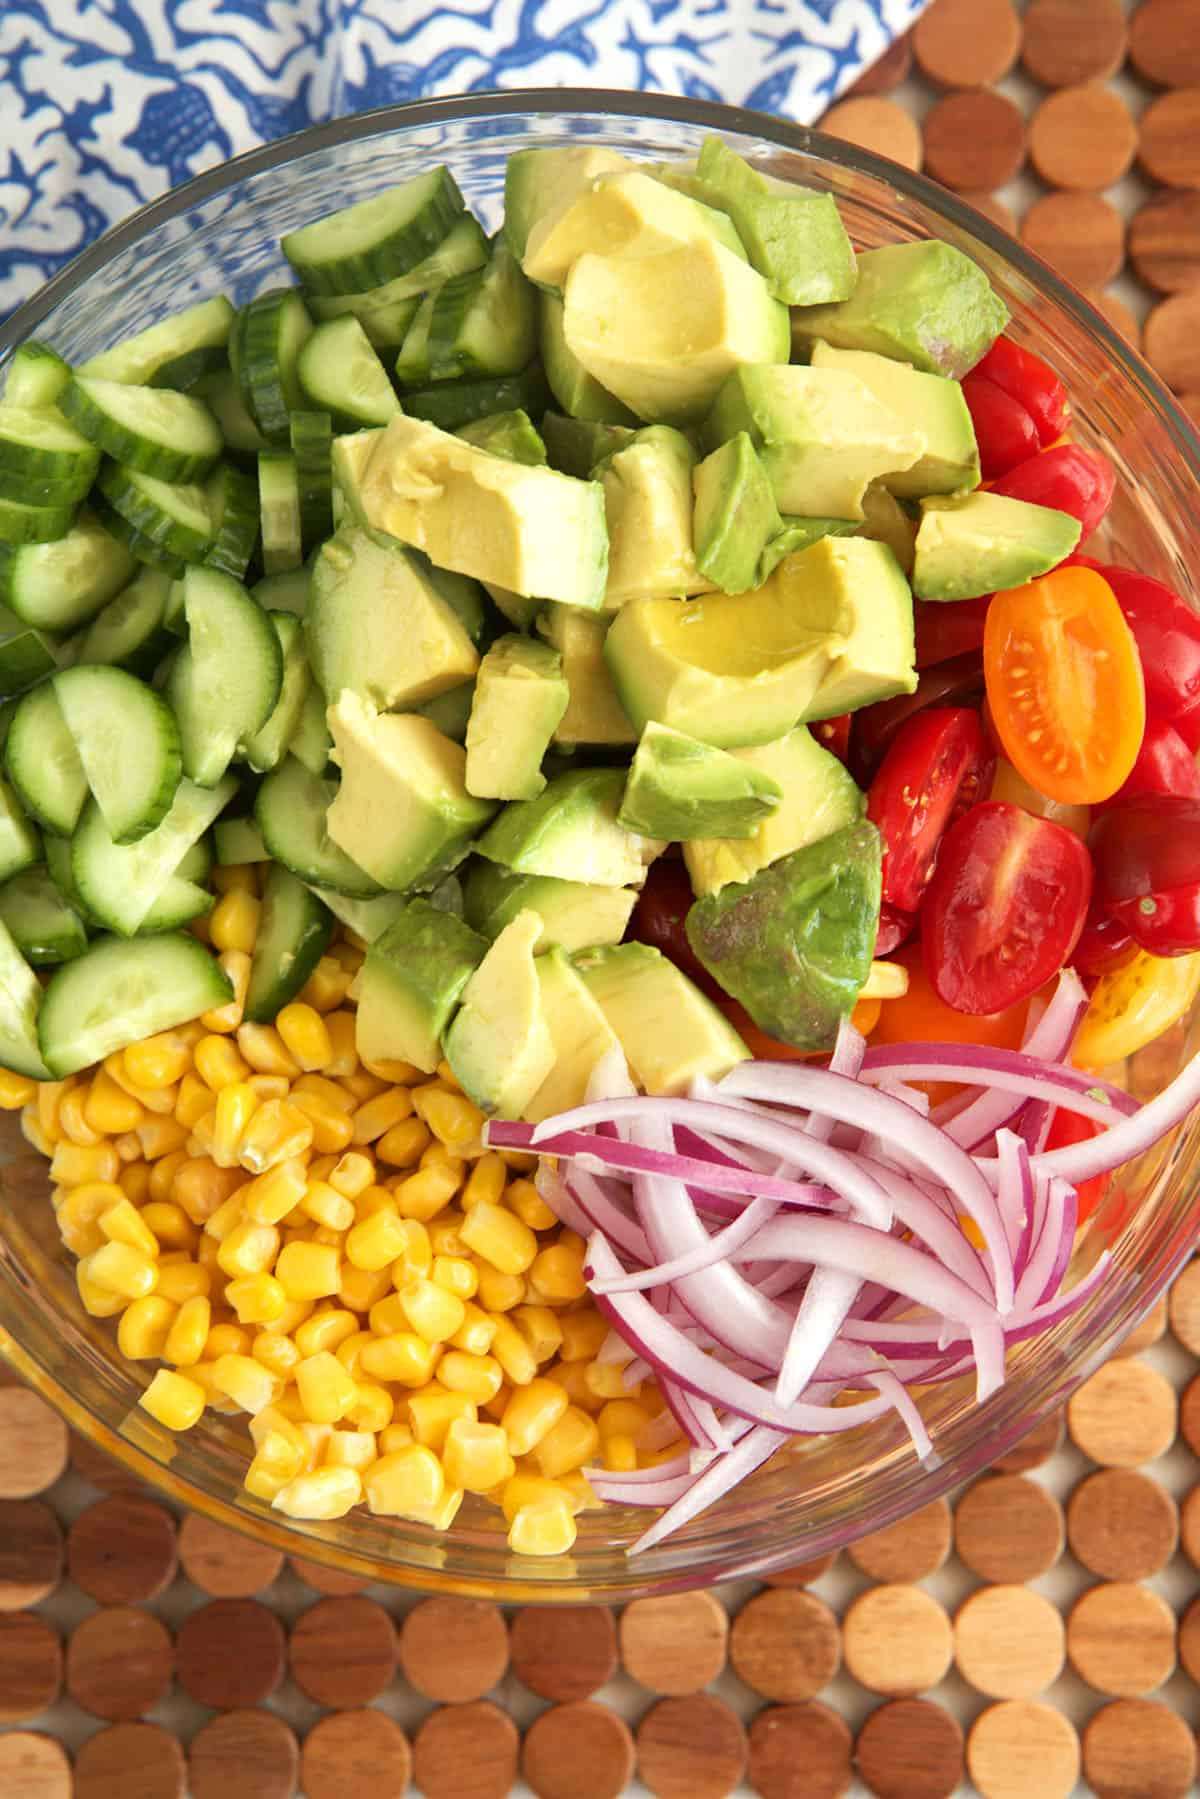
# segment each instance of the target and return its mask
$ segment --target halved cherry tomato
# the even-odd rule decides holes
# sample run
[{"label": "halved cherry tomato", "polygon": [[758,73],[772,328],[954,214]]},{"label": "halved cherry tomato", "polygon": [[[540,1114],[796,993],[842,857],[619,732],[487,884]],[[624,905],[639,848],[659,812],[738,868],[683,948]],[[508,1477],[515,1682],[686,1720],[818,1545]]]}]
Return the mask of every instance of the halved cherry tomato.
[{"label": "halved cherry tomato", "polygon": [[914,601],[915,664],[918,670],[943,663],[969,652],[977,652],[982,649],[985,622],[992,595],[988,594],[977,598],[954,602]]},{"label": "halved cherry tomato", "polygon": [[1107,912],[1094,895],[1084,926],[1073,952],[1072,961],[1078,973],[1086,977],[1095,977],[1112,973],[1134,959],[1139,950],[1125,927]]},{"label": "halved cherry tomato", "polygon": [[883,1002],[879,1021],[871,1036],[873,1044],[946,1041],[967,1043],[996,1048],[1018,1048],[1024,1039],[1027,1007],[1025,1000],[989,1015],[970,1015],[945,1003],[934,987],[924,965],[919,943],[900,948],[890,959],[908,970],[909,986],[904,995]]},{"label": "halved cherry tomato", "polygon": [[1141,948],[1162,958],[1184,955],[1200,949],[1200,798],[1161,794],[1141,794],[1108,808],[1093,828],[1089,842],[1095,860],[1097,896],[1107,912],[1119,922]]},{"label": "halved cherry tomato", "polygon": [[1041,443],[1036,423],[1024,406],[977,369],[963,377],[961,383],[962,392],[972,419],[983,479],[991,481],[1001,476],[1038,453]]},{"label": "halved cherry tomato", "polygon": [[1130,774],[1118,792],[1104,806],[1115,805],[1141,794],[1168,794],[1195,798],[1200,796],[1200,768],[1193,753],[1175,728],[1150,716],[1147,722],[1142,744]]},{"label": "halved cherry tomato", "polygon": [[1133,768],[1145,729],[1145,701],[1137,644],[1110,587],[1095,571],[1077,566],[1058,569],[1022,587],[994,596],[985,627],[984,662],[988,704],[1007,756],[1021,774],[1049,798],[1088,805],[1115,795]]},{"label": "halved cherry tomato", "polygon": [[881,904],[875,951],[875,958],[889,956],[911,936],[917,921],[913,913],[902,911],[885,903]]},{"label": "halved cherry tomato", "polygon": [[1150,577],[1114,566],[1106,566],[1102,572],[1114,593],[1137,642],[1143,666],[1148,712],[1175,727],[1192,751],[1200,747],[1200,615],[1167,585]]},{"label": "halved cherry tomato", "polygon": [[1131,962],[1102,977],[1092,993],[1072,1051],[1072,1059],[1078,1067],[1100,1069],[1123,1060],[1158,1037],[1187,1013],[1200,991],[1200,954],[1165,959],[1140,951]]},{"label": "halved cherry tomato", "polygon": [[685,926],[686,917],[695,897],[683,861],[664,855],[652,865],[631,917],[625,936],[627,941],[638,941],[659,949],[715,1002],[724,1003],[728,997],[696,957],[688,942]]},{"label": "halved cherry tomato", "polygon": [[948,1005],[970,1014],[998,1011],[1026,999],[1068,961],[1085,920],[1093,882],[1088,850],[1071,832],[1007,803],[992,801],[976,806],[947,830],[922,908],[922,948],[926,970],[937,993]]},{"label": "halved cherry tomato", "polygon": [[990,784],[994,762],[976,712],[967,708],[930,707],[911,718],[897,732],[870,787],[866,813],[879,829],[883,847],[882,896],[884,904],[901,912],[915,913],[924,895],[943,834],[952,820],[982,797]]},{"label": "halved cherry tomato", "polygon": [[982,698],[984,687],[982,658],[977,650],[928,668],[921,674],[915,691],[859,710],[852,715],[850,769],[859,785],[868,786],[893,738],[908,719],[931,706],[972,705]]},{"label": "halved cherry tomato", "polygon": [[852,714],[846,713],[815,722],[809,727],[811,734],[821,746],[829,751],[845,765],[848,761]]},{"label": "halved cherry tomato", "polygon": [[1002,336],[995,341],[987,353],[970,373],[985,377],[1024,407],[1034,420],[1042,447],[1050,446],[1061,436],[1070,416],[1069,396],[1065,385],[1049,365],[1031,351]]},{"label": "halved cherry tomato", "polygon": [[1086,841],[1090,827],[1091,813],[1088,807],[1051,800],[1030,784],[1004,756],[1000,755],[997,760],[990,790],[986,797],[1015,804],[1034,814],[1061,825]]},{"label": "halved cherry tomato", "polygon": [[[1051,1150],[1091,1140],[1107,1127],[1099,1122],[1059,1108],[1055,1112],[1046,1141],[1046,1149]],[[1082,1181],[1076,1188],[1078,1210],[1077,1221],[1081,1224],[1095,1212],[1104,1199],[1111,1176],[1106,1173]]]},{"label": "halved cherry tomato", "polygon": [[1104,456],[1071,443],[1045,449],[993,483],[992,492],[1068,513],[1080,521],[1082,541],[1087,539],[1107,512],[1115,485],[1115,470]]}]

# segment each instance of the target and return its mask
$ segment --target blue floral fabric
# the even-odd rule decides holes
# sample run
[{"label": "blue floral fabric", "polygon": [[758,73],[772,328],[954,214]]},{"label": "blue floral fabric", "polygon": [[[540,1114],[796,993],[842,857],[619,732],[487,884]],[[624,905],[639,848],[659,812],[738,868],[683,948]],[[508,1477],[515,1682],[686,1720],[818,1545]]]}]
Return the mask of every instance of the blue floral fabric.
[{"label": "blue floral fabric", "polygon": [[328,117],[421,96],[540,86],[597,86],[729,101],[810,123],[913,22],[925,0],[0,0],[0,319],[102,230],[143,202],[236,153]]}]

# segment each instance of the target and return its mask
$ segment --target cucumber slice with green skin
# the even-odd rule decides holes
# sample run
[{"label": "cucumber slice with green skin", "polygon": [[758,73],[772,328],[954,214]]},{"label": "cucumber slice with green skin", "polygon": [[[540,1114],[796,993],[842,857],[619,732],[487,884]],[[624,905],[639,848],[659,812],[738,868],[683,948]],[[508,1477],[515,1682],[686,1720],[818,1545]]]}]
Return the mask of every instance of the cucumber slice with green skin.
[{"label": "cucumber slice with green skin", "polygon": [[266,438],[273,443],[287,443],[289,411],[302,407],[305,401],[297,373],[298,354],[314,327],[298,289],[274,288],[256,297],[240,311],[231,346],[231,359],[235,367],[246,407]]},{"label": "cucumber slice with green skin", "polygon": [[297,361],[297,374],[308,404],[329,414],[336,431],[351,431],[364,427],[381,426],[402,410],[383,364],[359,320],[352,315],[319,324],[302,347]]},{"label": "cucumber slice with green skin", "polygon": [[175,875],[180,879],[201,885],[208,881],[214,865],[215,855],[210,835],[206,834],[191,845],[181,858],[175,870]]},{"label": "cucumber slice with green skin", "polygon": [[25,810],[49,832],[68,837],[76,826],[88,794],[87,778],[76,740],[66,720],[53,681],[48,681],[28,692],[19,703],[11,722],[4,752],[7,775]]},{"label": "cucumber slice with green skin", "polygon": [[270,1022],[301,990],[330,942],[335,922],[331,912],[302,881],[284,867],[272,866],[265,881],[262,916],[254,948],[245,1004],[245,1017],[252,1022]]},{"label": "cucumber slice with green skin", "polygon": [[33,970],[22,955],[6,925],[0,920],[0,1067],[27,1078],[43,1081],[53,1077],[43,1059],[38,1040],[38,1019],[43,996],[40,984]]},{"label": "cucumber slice with green skin", "polygon": [[213,957],[192,935],[172,933],[131,942],[105,936],[53,975],[43,996],[37,1022],[41,1056],[53,1076],[60,1078],[91,1065],[145,1037],[173,1027],[230,1003],[233,986]]},{"label": "cucumber slice with green skin", "polygon": [[110,833],[118,844],[133,843],[154,829],[167,813],[181,778],[182,760],[179,728],[169,706],[153,688],[126,671],[117,668],[78,666],[54,676],[53,684],[67,726],[76,743],[91,794],[96,799]]},{"label": "cucumber slice with green skin", "polygon": [[505,243],[500,243],[485,268],[445,283],[435,294],[429,330],[429,364],[433,380],[479,375],[506,375],[520,372],[537,352],[536,293]]},{"label": "cucumber slice with green skin", "polygon": [[14,791],[5,780],[0,779],[0,881],[6,880],[42,859],[42,846],[39,834],[25,815]]},{"label": "cucumber slice with green skin", "polygon": [[395,376],[402,386],[418,386],[433,379],[430,356],[430,335],[437,290],[433,290],[421,299],[413,316],[394,364]]},{"label": "cucumber slice with green skin", "polygon": [[126,468],[139,470],[162,481],[177,483],[197,481],[209,473],[223,450],[223,437],[214,415],[200,399],[165,388],[153,388],[75,375],[59,399],[60,410],[96,448]]},{"label": "cucumber slice with green skin", "polygon": [[308,884],[331,889],[354,898],[373,898],[384,890],[327,837],[326,813],[337,791],[337,783],[312,774],[290,753],[278,768],[264,779],[255,801],[255,818],[271,857]]},{"label": "cucumber slice with green skin", "polygon": [[177,378],[187,359],[218,356],[222,362],[236,313],[229,299],[219,295],[171,316],[81,364],[79,374],[131,385],[177,386],[189,384]]},{"label": "cucumber slice with green skin", "polygon": [[138,563],[125,547],[106,531],[96,513],[84,507],[68,534],[52,543],[0,548],[0,600],[27,624],[39,629],[65,634],[88,622],[133,577]]},{"label": "cucumber slice with green skin", "polygon": [[213,837],[217,861],[223,867],[236,866],[269,861],[270,857],[257,825],[251,817],[220,818],[213,827]]},{"label": "cucumber slice with green skin", "polygon": [[211,553],[217,538],[206,488],[196,483],[176,483],[115,463],[106,463],[102,469],[96,489],[131,530],[174,557],[187,561],[200,561]]},{"label": "cucumber slice with green skin", "polygon": [[0,500],[24,506],[74,509],[82,498],[78,481],[28,476],[10,470],[0,469]]},{"label": "cucumber slice with green skin", "polygon": [[253,455],[269,445],[247,408],[238,379],[230,367],[225,366],[196,382],[195,394],[204,400],[216,419],[228,451],[244,455]]},{"label": "cucumber slice with green skin", "polygon": [[370,342],[379,349],[397,348],[401,344],[420,296],[450,279],[483,265],[488,260],[489,248],[486,235],[474,216],[464,213],[431,254],[404,275],[366,291],[335,296],[311,295],[309,303],[313,316],[324,322],[351,315],[359,319]]},{"label": "cucumber slice with green skin", "polygon": [[519,374],[503,377],[456,381],[409,391],[404,394],[403,410],[411,416],[425,419],[447,431],[454,431],[463,425],[494,413],[522,409],[535,418],[545,412],[551,403],[550,393],[540,363],[532,363]]},{"label": "cucumber slice with green skin", "polygon": [[329,412],[302,410],[291,413],[289,426],[291,446],[296,467],[303,546],[310,550],[332,533],[331,495],[332,491],[332,421]]},{"label": "cucumber slice with green skin", "polygon": [[6,404],[0,407],[0,469],[12,476],[33,480],[53,480],[77,498],[85,493],[95,476],[99,463],[99,452],[90,441],[71,426],[56,408],[23,408]]},{"label": "cucumber slice with green skin", "polygon": [[43,408],[54,406],[71,377],[70,365],[49,346],[31,338],[17,348],[6,367],[3,391],[3,405],[16,407]]},{"label": "cucumber slice with green skin", "polygon": [[202,787],[212,787],[221,780],[238,746],[263,727],[280,698],[284,663],[279,638],[270,618],[237,580],[214,569],[189,568],[182,582],[189,639],[176,657],[165,690],[180,727],[184,775]]},{"label": "cucumber slice with green skin", "polygon": [[436,249],[465,210],[465,202],[449,169],[442,165],[385,192],[314,221],[283,237],[280,248],[307,289],[313,293],[342,294],[361,292],[408,273]]},{"label": "cucumber slice with green skin", "polygon": [[206,564],[242,579],[254,553],[259,534],[259,498],[255,480],[232,462],[226,461],[219,464],[206,484],[206,495],[215,535],[211,547],[204,556]]},{"label": "cucumber slice with green skin", "polygon": [[80,917],[87,928],[97,928],[97,922],[88,910],[74,882],[71,867],[71,839],[47,834],[43,842],[46,869],[57,891]]},{"label": "cucumber slice with green skin", "polygon": [[310,775],[319,778],[323,777],[328,767],[333,744],[326,720],[326,702],[323,694],[314,680],[308,691],[297,728],[289,746],[289,754],[297,760]]},{"label": "cucumber slice with green skin", "polygon": [[176,874],[171,876],[140,925],[138,937],[161,932],[177,930],[212,911],[217,897],[200,885]]},{"label": "cucumber slice with green skin", "polygon": [[188,630],[185,603],[185,590],[181,572],[178,577],[171,579],[168,589],[163,614],[163,624],[168,633],[177,638],[186,638]]},{"label": "cucumber slice with green skin", "polygon": [[295,457],[288,451],[270,450],[259,453],[258,474],[263,568],[268,575],[286,572],[298,568],[302,562],[303,550],[300,485]]},{"label": "cucumber slice with green skin", "polygon": [[143,677],[150,675],[170,646],[170,635],[164,623],[167,598],[172,584],[171,577],[164,571],[143,567],[128,585],[98,613],[84,632],[78,659],[85,664],[120,667]]},{"label": "cucumber slice with green skin", "polygon": [[87,946],[87,936],[81,918],[63,897],[45,867],[37,866],[25,870],[0,886],[0,924],[6,926],[22,956],[33,966],[53,965],[67,961],[83,953]]},{"label": "cucumber slice with green skin", "polygon": [[244,742],[241,750],[251,768],[260,773],[270,772],[282,760],[299,725],[312,680],[306,653],[303,628],[300,620],[293,613],[281,611],[267,614],[278,637],[283,660],[283,673],[279,699],[264,725]]},{"label": "cucumber slice with green skin", "polygon": [[136,529],[108,504],[98,492],[93,492],[91,507],[97,520],[106,533],[125,549],[133,567],[142,566],[161,570],[173,577],[181,576],[188,564],[185,559]]},{"label": "cucumber slice with green skin", "polygon": [[0,541],[13,545],[53,541],[65,536],[74,520],[77,508],[75,501],[64,505],[27,504],[0,496]]},{"label": "cucumber slice with green skin", "polygon": [[213,789],[203,789],[186,780],[181,782],[171,807],[157,829],[130,846],[115,844],[94,801],[88,803],[70,843],[70,882],[88,914],[108,929],[127,937],[138,932],[172,879],[186,879],[178,873],[185,854],[210,827],[236,792],[236,783],[230,777]]},{"label": "cucumber slice with green skin", "polygon": [[0,605],[0,695],[17,695],[33,685],[57,666],[54,640],[23,622],[8,607]]},{"label": "cucumber slice with green skin", "polygon": [[306,563],[303,567],[265,576],[255,584],[252,590],[253,596],[264,609],[290,612],[301,618],[306,615],[311,597],[311,571]]},{"label": "cucumber slice with green skin", "polygon": [[0,758],[3,757],[10,726],[19,701],[15,697],[0,701]]}]

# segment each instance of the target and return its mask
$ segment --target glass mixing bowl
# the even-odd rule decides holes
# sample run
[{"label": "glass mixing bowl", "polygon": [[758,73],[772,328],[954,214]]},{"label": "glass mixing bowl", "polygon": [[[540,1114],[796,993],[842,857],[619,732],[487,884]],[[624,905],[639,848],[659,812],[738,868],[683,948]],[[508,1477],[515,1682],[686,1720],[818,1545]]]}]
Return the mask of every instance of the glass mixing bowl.
[{"label": "glass mixing bowl", "polygon": [[[1195,1231],[1199,1120],[1120,1178],[1115,1206],[1092,1232],[1113,1237],[1113,1272],[1085,1308],[1060,1327],[1013,1350],[1007,1385],[980,1408],[967,1381],[930,1391],[922,1405],[942,1462],[933,1473],[919,1465],[900,1426],[887,1422],[797,1447],[665,1545],[631,1561],[625,1553],[645,1515],[617,1509],[586,1513],[571,1557],[540,1562],[510,1555],[499,1514],[466,1507],[448,1537],[398,1521],[354,1515],[334,1524],[290,1523],[241,1492],[245,1427],[209,1414],[192,1433],[171,1437],[135,1406],[149,1371],[120,1360],[111,1328],[84,1315],[52,1218],[45,1162],[28,1151],[10,1114],[0,1127],[0,1351],[78,1430],[181,1503],[285,1549],[382,1581],[515,1600],[621,1598],[747,1575],[817,1556],[927,1503],[998,1458],[1089,1375],[1159,1294],[1190,1248]],[[691,156],[714,130],[768,171],[833,192],[858,247],[938,235],[977,259],[1013,310],[1013,334],[1045,355],[1069,385],[1078,440],[1104,447],[1119,473],[1107,534],[1112,555],[1191,593],[1189,560],[1200,510],[1200,442],[1160,383],[1098,313],[987,219],[932,183],[858,149],[765,116],[698,102],[616,93],[557,90],[468,97],[395,106],[311,129],[243,156],[151,204],[84,252],[0,330],[0,361],[35,333],[76,362],[171,312],[223,290],[242,303],[265,284],[292,279],[277,244],[283,232],[444,160],[489,228],[499,224],[505,159],[518,148],[588,141],[644,158]],[[1184,1061],[1192,1033],[1180,1028],[1126,1071],[1139,1092],[1155,1091]]]}]

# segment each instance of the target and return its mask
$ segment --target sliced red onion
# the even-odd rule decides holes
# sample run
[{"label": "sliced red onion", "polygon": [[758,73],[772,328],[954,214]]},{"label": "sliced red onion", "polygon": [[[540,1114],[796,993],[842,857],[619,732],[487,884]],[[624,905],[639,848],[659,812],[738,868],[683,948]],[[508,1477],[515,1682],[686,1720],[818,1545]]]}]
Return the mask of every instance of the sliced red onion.
[{"label": "sliced red onion", "polygon": [[[599,1499],[612,1504],[645,1507],[671,1507],[684,1500],[696,1484],[697,1476],[690,1472],[662,1475],[658,1469],[647,1470],[658,1477],[651,1482],[638,1482],[633,1475],[616,1475],[594,1471],[587,1471],[590,1484]],[[723,1467],[730,1457],[726,1455],[713,1465]],[[634,1545],[630,1552],[635,1554],[639,1545]]]},{"label": "sliced red onion", "polygon": [[922,1416],[906,1387],[892,1371],[880,1370],[866,1375],[866,1381],[888,1400],[907,1429],[918,1457],[929,1470],[937,1469],[941,1462],[935,1452]]},{"label": "sliced red onion", "polygon": [[675,1258],[632,1273],[626,1272],[608,1283],[596,1282],[592,1286],[593,1293],[643,1290],[673,1282],[712,1266],[715,1262],[734,1259],[737,1251],[779,1210],[774,1200],[760,1198],[751,1201],[731,1224],[709,1237],[706,1245],[701,1245]]},{"label": "sliced red onion", "polygon": [[817,1266],[797,1309],[775,1387],[776,1401],[786,1407],[798,1400],[836,1339],[840,1328],[862,1284],[858,1274]]},{"label": "sliced red onion", "polygon": [[[834,1047],[827,1066],[829,1071],[853,1079],[857,1077],[861,1069],[866,1048],[865,1037],[851,1024],[848,1015],[840,1021]],[[833,1130],[835,1121],[824,1113],[810,1113],[805,1129],[808,1135],[827,1141]]]},{"label": "sliced red onion", "polygon": [[886,1284],[916,1303],[972,1326],[986,1326],[996,1315],[986,1301],[962,1279],[925,1252],[908,1243],[848,1220],[781,1215],[759,1231],[751,1246],[755,1254],[765,1259],[798,1260],[834,1268]]},{"label": "sliced red onion", "polygon": [[1022,1243],[1032,1224],[1033,1198],[1032,1175],[1028,1151],[1024,1141],[1008,1130],[1000,1129],[996,1132],[998,1171],[997,1200],[1007,1233],[1015,1271]]},{"label": "sliced red onion", "polygon": [[1056,1176],[1077,1187],[1093,1176],[1105,1173],[1145,1153],[1186,1120],[1200,1101],[1200,1053],[1185,1066],[1169,1085],[1152,1099],[1142,1104],[1136,1113],[1111,1124],[1107,1130],[1088,1140],[1042,1152],[1035,1160],[1035,1173]]},{"label": "sliced red onion", "polygon": [[906,1049],[902,1061],[896,1046],[883,1046],[867,1055],[881,1057],[880,1065],[869,1061],[859,1079],[878,1088],[894,1077],[903,1080],[946,1081],[988,1088],[981,1097],[951,1117],[939,1116],[935,1121],[958,1143],[967,1149],[987,1140],[1030,1099],[1044,1099],[1108,1126],[1116,1116],[1130,1116],[1140,1110],[1139,1103],[1121,1089],[1083,1072],[1019,1051],[948,1044],[944,1057],[938,1044]]},{"label": "sliced red onion", "polygon": [[631,1555],[645,1552],[685,1525],[767,1462],[787,1439],[782,1434],[770,1429],[757,1429],[749,1432],[731,1452],[714,1463],[697,1478],[686,1493],[674,1499],[663,1513],[631,1547]]}]

